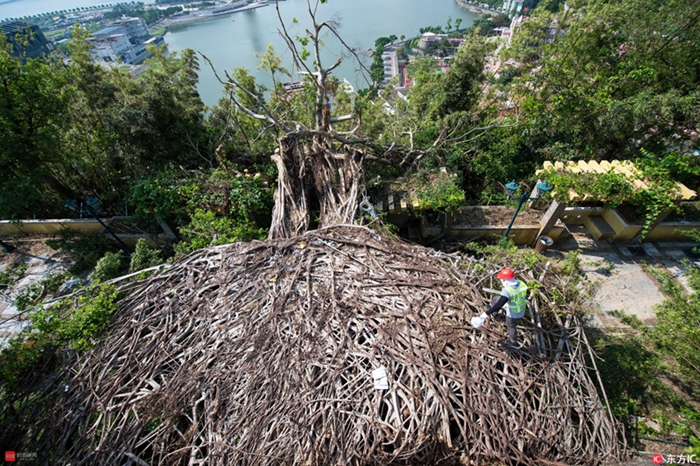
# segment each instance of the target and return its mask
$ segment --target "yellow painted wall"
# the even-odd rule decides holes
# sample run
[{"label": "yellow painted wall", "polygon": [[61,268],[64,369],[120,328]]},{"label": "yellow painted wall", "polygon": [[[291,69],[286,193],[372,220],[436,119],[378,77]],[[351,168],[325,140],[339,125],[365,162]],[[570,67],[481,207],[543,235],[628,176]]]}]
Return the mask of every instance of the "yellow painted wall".
[{"label": "yellow painted wall", "polygon": [[[506,226],[501,226],[495,227],[486,225],[474,227],[467,227],[456,225],[450,230],[449,236],[461,239],[471,239],[479,237],[483,239],[500,237],[506,232]],[[523,245],[532,243],[536,240],[539,229],[538,225],[530,226],[513,226],[510,231],[509,237],[514,243]],[[421,236],[425,238],[438,236],[442,230],[438,227],[434,227],[428,226],[424,220],[421,224]],[[565,229],[564,225],[560,224],[554,227],[547,236],[551,237],[554,241],[558,240]]]},{"label": "yellow painted wall", "polygon": [[642,227],[641,225],[632,225],[627,223],[615,210],[605,209],[602,216],[611,227],[615,230],[616,234],[612,241],[627,241],[632,239],[638,234]]},{"label": "yellow painted wall", "polygon": [[678,230],[685,229],[700,231],[700,222],[682,223],[675,222],[671,223],[661,223],[661,224],[648,233],[644,240],[645,241],[691,241],[693,239],[679,232]]},{"label": "yellow painted wall", "polygon": [[[60,229],[67,228],[82,233],[98,233],[103,229],[99,222],[93,219],[52,219],[50,220],[24,220],[19,224],[14,224],[9,221],[0,221],[0,235],[35,234],[56,234]],[[108,224],[107,218],[104,222]]]},{"label": "yellow painted wall", "polygon": [[598,207],[567,207],[564,211],[559,220],[566,224],[573,223],[583,223],[585,218],[591,215],[599,215],[605,209]]},{"label": "yellow painted wall", "polygon": [[[0,235],[27,235],[38,234],[55,235],[62,229],[66,228],[78,233],[100,233],[103,229],[102,224],[91,218],[89,219],[74,219],[28,220],[22,221],[21,224],[13,224],[8,221],[0,221]],[[154,238],[149,235],[131,234],[118,234],[117,236],[129,247],[133,250],[137,241],[143,237],[151,248],[155,248],[160,244],[166,244],[171,242],[164,238]],[[110,218],[103,219],[103,222],[108,225],[114,219]]]}]

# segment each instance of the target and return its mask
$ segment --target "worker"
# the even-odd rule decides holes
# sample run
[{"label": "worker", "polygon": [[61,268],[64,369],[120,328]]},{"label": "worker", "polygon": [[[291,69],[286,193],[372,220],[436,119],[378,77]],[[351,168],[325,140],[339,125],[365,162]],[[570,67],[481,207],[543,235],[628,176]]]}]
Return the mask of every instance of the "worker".
[{"label": "worker", "polygon": [[497,312],[502,308],[505,308],[506,314],[506,325],[508,337],[507,343],[512,347],[517,348],[521,347],[517,341],[516,327],[524,315],[527,303],[526,296],[528,288],[523,282],[516,279],[513,270],[505,268],[498,273],[497,277],[501,282],[503,287],[500,296],[494,299],[489,309],[478,317],[472,318],[472,325],[477,328],[481,326],[489,316]]}]

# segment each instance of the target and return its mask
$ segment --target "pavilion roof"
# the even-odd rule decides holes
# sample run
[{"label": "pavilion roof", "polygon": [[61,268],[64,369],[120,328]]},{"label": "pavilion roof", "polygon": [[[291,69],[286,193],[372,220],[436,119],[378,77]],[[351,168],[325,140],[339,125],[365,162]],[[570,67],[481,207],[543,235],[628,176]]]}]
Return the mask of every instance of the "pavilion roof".
[{"label": "pavilion roof", "polygon": [[[566,163],[545,161],[542,169],[535,172],[539,175],[545,172],[553,170],[559,172],[569,172],[573,174],[580,173],[608,173],[612,171],[620,174],[626,177],[633,186],[635,190],[644,189],[649,187],[645,181],[642,171],[631,161],[608,160],[596,161],[585,161],[581,160],[577,162],[571,161]],[[682,183],[676,181],[676,201],[689,201],[697,198],[697,192],[689,188]],[[587,194],[582,197],[574,191],[570,191],[569,196],[569,201],[578,200],[587,200],[592,197]]]}]

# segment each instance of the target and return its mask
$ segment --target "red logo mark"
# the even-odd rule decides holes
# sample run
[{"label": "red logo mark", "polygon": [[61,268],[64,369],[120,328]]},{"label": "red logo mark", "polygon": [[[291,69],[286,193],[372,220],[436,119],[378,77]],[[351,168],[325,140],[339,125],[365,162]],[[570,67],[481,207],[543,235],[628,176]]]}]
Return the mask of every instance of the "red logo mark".
[{"label": "red logo mark", "polygon": [[6,451],[5,454],[5,461],[10,462],[15,462],[16,458],[16,455],[14,451]]},{"label": "red logo mark", "polygon": [[656,465],[661,465],[664,460],[663,456],[660,454],[654,454],[652,457],[652,462]]}]

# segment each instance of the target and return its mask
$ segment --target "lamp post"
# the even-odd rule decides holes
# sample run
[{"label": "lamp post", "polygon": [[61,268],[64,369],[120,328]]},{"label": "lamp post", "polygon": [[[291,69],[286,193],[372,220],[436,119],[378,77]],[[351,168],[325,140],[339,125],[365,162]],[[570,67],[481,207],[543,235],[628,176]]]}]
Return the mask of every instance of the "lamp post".
[{"label": "lamp post", "polygon": [[16,249],[13,246],[3,242],[4,241],[0,241],[0,246],[5,253],[10,253],[14,251]]},{"label": "lamp post", "polygon": [[97,215],[101,210],[101,204],[98,198],[91,197],[93,198],[88,198],[85,204],[85,209],[83,209],[83,205],[81,202],[79,208],[77,199],[68,199],[65,203],[65,207],[74,211],[81,213],[88,213],[103,226],[120,245],[129,257],[131,254],[131,250],[126,245]]},{"label": "lamp post", "polygon": [[[507,238],[509,233],[522,206],[527,200],[534,201],[538,200],[543,194],[551,190],[553,188],[545,181],[539,181],[530,196],[527,192],[523,192],[519,199],[518,205],[512,218],[502,238]],[[517,183],[514,180],[505,185],[508,200],[510,200],[517,191],[519,187]]]}]

